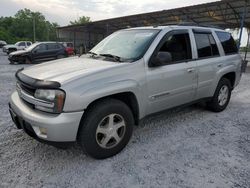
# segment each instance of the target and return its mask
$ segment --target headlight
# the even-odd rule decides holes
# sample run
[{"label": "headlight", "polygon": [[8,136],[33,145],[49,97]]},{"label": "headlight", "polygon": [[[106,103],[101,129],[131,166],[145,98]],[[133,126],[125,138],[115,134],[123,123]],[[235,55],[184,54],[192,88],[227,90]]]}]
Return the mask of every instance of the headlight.
[{"label": "headlight", "polygon": [[34,97],[40,100],[45,102],[49,102],[53,104],[50,108],[48,105],[35,105],[35,108],[40,110],[42,111],[54,113],[61,113],[63,109],[65,97],[65,92],[61,90],[57,90],[43,89],[37,89],[35,92],[35,93]]}]

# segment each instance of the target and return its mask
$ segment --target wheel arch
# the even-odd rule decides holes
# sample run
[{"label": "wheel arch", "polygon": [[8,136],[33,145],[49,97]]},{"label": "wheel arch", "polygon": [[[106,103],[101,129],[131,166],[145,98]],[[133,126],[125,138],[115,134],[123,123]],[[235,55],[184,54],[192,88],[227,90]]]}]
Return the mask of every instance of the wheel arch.
[{"label": "wheel arch", "polygon": [[112,99],[116,99],[121,101],[127,105],[130,109],[133,115],[135,123],[135,125],[138,125],[139,123],[139,104],[136,96],[133,92],[129,91],[127,92],[122,92],[109,95],[96,99],[90,103],[88,105],[84,111],[83,117],[90,108],[101,101],[106,100],[111,98]]},{"label": "wheel arch", "polygon": [[235,83],[236,77],[236,73],[234,72],[230,72],[225,74],[219,79],[225,78],[229,80],[231,84],[233,90]]},{"label": "wheel arch", "polygon": [[225,67],[218,72],[217,71],[216,78],[217,79],[214,79],[211,89],[209,93],[209,96],[213,96],[217,87],[219,83],[222,78],[227,78],[230,82],[233,90],[236,82],[236,80],[237,72],[235,66],[232,65],[230,66]]}]

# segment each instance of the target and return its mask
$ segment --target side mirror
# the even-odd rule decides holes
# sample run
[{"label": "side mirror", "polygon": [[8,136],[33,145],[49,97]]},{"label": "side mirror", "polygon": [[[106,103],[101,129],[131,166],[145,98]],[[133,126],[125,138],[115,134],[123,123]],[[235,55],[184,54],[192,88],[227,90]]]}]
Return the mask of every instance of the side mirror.
[{"label": "side mirror", "polygon": [[36,54],[37,53],[37,49],[35,49],[34,51],[33,49],[33,54]]},{"label": "side mirror", "polygon": [[168,64],[172,62],[172,57],[171,53],[167,52],[158,52],[157,56],[153,59],[152,65],[155,66],[160,66]]}]

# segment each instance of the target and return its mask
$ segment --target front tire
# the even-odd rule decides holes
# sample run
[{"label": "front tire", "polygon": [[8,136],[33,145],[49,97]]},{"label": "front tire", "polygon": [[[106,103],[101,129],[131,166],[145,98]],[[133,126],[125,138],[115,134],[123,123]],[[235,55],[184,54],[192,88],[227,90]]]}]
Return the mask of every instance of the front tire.
[{"label": "front tire", "polygon": [[24,60],[24,64],[32,64],[32,62],[30,58],[29,57],[25,57]]},{"label": "front tire", "polygon": [[134,122],[133,114],[127,105],[121,101],[114,99],[107,99],[102,101],[98,102],[88,109],[81,122],[80,127],[78,134],[78,142],[85,152],[94,158],[98,159],[102,159],[110,157],[118,153],[126,146],[130,139],[132,134]]},{"label": "front tire", "polygon": [[224,78],[222,78],[219,82],[213,97],[211,100],[212,101],[207,102],[207,105],[210,110],[216,112],[220,112],[224,110],[227,106],[229,102],[230,101],[232,88],[231,83],[228,79]]}]

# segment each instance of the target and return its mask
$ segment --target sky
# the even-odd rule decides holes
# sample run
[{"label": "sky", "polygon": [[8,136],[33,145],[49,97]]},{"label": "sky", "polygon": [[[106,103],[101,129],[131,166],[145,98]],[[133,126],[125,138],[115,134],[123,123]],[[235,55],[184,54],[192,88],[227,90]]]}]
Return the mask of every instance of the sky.
[{"label": "sky", "polygon": [[[24,8],[28,8],[34,11],[38,11],[45,15],[46,19],[52,22],[57,22],[61,26],[68,25],[70,21],[75,20],[81,16],[89,16],[92,21],[100,20],[110,18],[123,16],[142,13],[154,11],[165,10],[180,7],[193,5],[217,1],[215,0],[0,0],[0,16],[12,16],[19,10]],[[244,39],[246,38],[246,34],[244,31]]]},{"label": "sky", "polygon": [[44,14],[48,20],[59,23],[60,26],[68,25],[69,21],[77,19],[80,16],[89,16],[92,21],[128,15],[148,12],[174,8],[203,3],[215,1],[217,0],[175,0],[0,0],[0,16],[13,16],[19,9],[28,8],[34,11],[38,11]]}]

